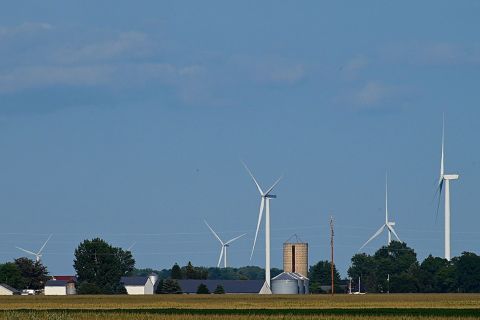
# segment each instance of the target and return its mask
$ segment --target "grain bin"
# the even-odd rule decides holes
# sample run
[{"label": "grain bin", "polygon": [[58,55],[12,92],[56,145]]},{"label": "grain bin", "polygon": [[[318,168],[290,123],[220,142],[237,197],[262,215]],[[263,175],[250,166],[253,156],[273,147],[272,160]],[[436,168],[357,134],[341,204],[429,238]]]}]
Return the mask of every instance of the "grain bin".
[{"label": "grain bin", "polygon": [[272,279],[271,284],[272,282],[272,293],[275,294],[299,294],[298,277],[294,276],[292,273],[284,272]]}]

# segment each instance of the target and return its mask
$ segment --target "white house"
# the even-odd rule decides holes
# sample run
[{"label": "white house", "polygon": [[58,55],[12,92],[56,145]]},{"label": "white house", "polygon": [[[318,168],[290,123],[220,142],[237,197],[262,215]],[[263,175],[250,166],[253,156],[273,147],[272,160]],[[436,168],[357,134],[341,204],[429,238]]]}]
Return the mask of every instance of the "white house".
[{"label": "white house", "polygon": [[44,295],[67,295],[76,294],[75,287],[75,283],[72,279],[72,281],[64,280],[48,280],[45,285]]},{"label": "white house", "polygon": [[129,295],[149,295],[154,293],[154,284],[151,277],[134,276],[132,277],[122,277],[121,282],[124,286],[126,290]]},{"label": "white house", "polygon": [[2,284],[4,283],[0,284],[0,295],[13,295],[20,294],[20,292],[14,288],[6,284]]}]

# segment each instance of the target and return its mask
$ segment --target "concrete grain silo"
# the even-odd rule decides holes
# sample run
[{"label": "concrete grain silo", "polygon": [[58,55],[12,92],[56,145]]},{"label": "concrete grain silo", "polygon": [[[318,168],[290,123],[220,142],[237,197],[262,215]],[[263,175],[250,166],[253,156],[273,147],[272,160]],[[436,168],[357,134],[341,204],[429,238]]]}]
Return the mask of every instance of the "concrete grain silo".
[{"label": "concrete grain silo", "polygon": [[[302,274],[301,275],[306,278],[308,275],[308,243],[302,242],[299,239],[295,234],[288,240],[283,245],[283,268],[284,272],[289,272]],[[295,236],[295,241],[289,241]]]}]

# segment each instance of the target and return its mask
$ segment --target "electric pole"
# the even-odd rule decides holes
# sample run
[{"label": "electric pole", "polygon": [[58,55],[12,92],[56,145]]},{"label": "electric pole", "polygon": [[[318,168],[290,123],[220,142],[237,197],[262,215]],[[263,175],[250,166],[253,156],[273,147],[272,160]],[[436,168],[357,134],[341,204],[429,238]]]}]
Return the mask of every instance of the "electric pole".
[{"label": "electric pole", "polygon": [[330,232],[331,256],[331,294],[334,295],[334,231],[333,216],[331,216],[330,221]]}]

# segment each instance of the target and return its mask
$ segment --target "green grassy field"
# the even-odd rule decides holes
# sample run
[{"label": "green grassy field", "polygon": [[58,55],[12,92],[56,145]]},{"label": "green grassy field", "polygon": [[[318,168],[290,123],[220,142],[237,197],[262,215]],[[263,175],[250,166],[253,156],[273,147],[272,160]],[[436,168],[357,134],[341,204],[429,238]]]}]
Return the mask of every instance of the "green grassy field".
[{"label": "green grassy field", "polygon": [[65,296],[61,297],[29,296],[5,296],[0,299],[0,319],[53,319],[197,319],[300,319],[428,319],[480,319],[480,294],[430,294],[372,295],[335,295],[279,296],[239,295],[208,295],[204,296],[192,295],[116,296]]}]

